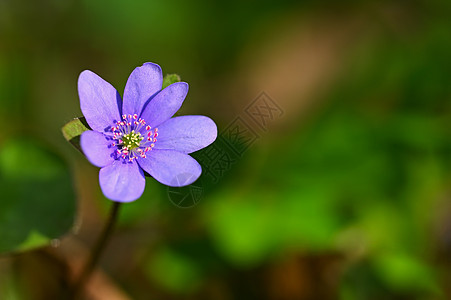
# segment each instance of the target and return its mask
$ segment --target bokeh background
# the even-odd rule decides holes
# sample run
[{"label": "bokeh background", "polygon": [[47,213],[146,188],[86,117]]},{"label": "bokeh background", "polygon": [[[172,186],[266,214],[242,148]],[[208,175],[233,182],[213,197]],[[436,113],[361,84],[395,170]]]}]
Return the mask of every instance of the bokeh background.
[{"label": "bokeh background", "polygon": [[[0,299],[65,299],[64,292],[100,231],[112,202],[102,196],[98,183],[98,170],[62,137],[61,126],[81,114],[76,86],[79,73],[86,68],[94,71],[122,92],[131,70],[147,61],[157,62],[165,73],[178,73],[191,89],[179,114],[203,114],[214,119],[221,134],[214,146],[232,159],[211,162],[204,158],[212,148],[193,154],[203,163],[204,173],[194,187],[179,191],[196,197],[182,204],[170,197],[173,191],[149,178],[143,198],[122,207],[119,223],[89,286],[86,299],[409,299],[451,299],[451,2],[446,0],[384,1],[176,1],[0,0],[0,250]],[[269,118],[262,129],[245,108],[259,106],[261,93],[281,110]],[[225,145],[246,146],[234,157]],[[232,134],[237,124],[248,131],[242,138]]]}]

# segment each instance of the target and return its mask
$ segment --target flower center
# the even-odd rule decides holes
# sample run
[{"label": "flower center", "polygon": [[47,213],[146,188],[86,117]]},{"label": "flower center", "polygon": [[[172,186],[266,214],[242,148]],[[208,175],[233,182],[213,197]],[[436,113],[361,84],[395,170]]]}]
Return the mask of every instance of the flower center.
[{"label": "flower center", "polygon": [[156,128],[152,130],[151,126],[146,124],[146,122],[141,118],[138,119],[137,113],[133,115],[123,115],[121,121],[116,122],[115,126],[111,127],[112,139],[113,141],[111,145],[112,147],[116,147],[115,156],[116,159],[121,159],[132,162],[134,160],[139,156],[146,159],[146,153],[152,150],[157,139],[158,133],[158,129]]},{"label": "flower center", "polygon": [[140,146],[140,142],[144,139],[141,135],[141,133],[135,133],[135,130],[132,130],[131,132],[122,136],[123,146],[131,150],[132,150],[139,147]]}]

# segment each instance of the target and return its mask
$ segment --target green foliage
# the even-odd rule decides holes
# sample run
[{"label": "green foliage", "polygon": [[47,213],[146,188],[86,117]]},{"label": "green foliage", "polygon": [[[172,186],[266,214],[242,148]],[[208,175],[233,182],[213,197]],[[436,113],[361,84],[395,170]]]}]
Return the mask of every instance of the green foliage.
[{"label": "green foliage", "polygon": [[439,287],[434,273],[432,269],[419,259],[417,257],[403,253],[387,253],[376,258],[374,263],[376,271],[377,271],[388,286],[398,291],[403,291],[420,290],[430,292],[437,294],[439,291]]},{"label": "green foliage", "polygon": [[167,74],[163,79],[163,83],[162,87],[163,89],[172,84],[178,82],[182,81],[181,80],[180,76],[177,74]]},{"label": "green foliage", "polygon": [[75,210],[75,197],[70,172],[66,163],[57,155],[33,140],[25,139],[15,139],[4,144],[0,151],[0,189],[2,193],[0,204],[0,252],[23,251],[46,245],[53,239],[57,238],[69,231],[74,222]]},{"label": "green foliage", "polygon": [[362,63],[357,59],[346,68],[345,74],[325,100],[328,105],[305,126],[291,130],[291,134],[273,138],[264,150],[255,146],[226,178],[226,184],[203,205],[203,215],[217,250],[232,264],[246,267],[262,264],[275,255],[294,249],[304,252],[338,251],[348,257],[358,258],[348,270],[342,284],[343,299],[378,299],[401,295],[411,298],[415,295],[437,296],[440,292],[437,267],[430,258],[434,250],[436,216],[442,205],[440,195],[446,192],[451,172],[449,168],[450,139],[449,122],[451,118],[450,85],[440,66],[451,66],[449,56],[433,54],[438,51],[451,50],[451,44],[444,42],[441,35],[432,30],[423,37],[423,46],[409,51],[409,44],[388,40],[380,41],[380,46],[364,50],[369,57]]},{"label": "green foliage", "polygon": [[81,118],[76,118],[66,124],[62,127],[62,131],[64,138],[80,151],[82,151],[80,145],[80,135],[85,131],[90,130],[90,128],[86,121],[87,120],[83,117],[79,117]]},{"label": "green foliage", "polygon": [[161,249],[154,253],[149,261],[146,269],[148,275],[152,280],[157,282],[162,286],[171,291],[177,293],[188,293],[194,291],[199,285],[202,278],[200,272],[199,268],[196,263],[189,258],[182,255],[169,249]]}]

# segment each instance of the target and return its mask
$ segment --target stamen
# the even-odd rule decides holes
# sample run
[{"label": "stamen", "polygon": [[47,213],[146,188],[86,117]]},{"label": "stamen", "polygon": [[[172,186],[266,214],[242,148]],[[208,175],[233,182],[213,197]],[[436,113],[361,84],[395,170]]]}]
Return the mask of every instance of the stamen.
[{"label": "stamen", "polygon": [[129,162],[132,162],[139,158],[147,158],[146,153],[152,150],[157,140],[158,132],[157,128],[153,129],[150,125],[146,124],[145,119],[139,118],[137,114],[122,115],[122,120],[116,122],[111,128],[113,142],[109,145],[112,147],[117,147],[115,151],[118,159],[121,158]]}]

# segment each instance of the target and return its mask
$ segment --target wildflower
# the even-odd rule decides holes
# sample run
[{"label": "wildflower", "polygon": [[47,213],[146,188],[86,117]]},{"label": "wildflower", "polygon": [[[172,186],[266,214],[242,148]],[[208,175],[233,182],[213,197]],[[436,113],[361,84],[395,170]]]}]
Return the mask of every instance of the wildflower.
[{"label": "wildflower", "polygon": [[[170,186],[179,186],[191,184],[201,175],[201,166],[188,154],[208,146],[216,139],[217,131],[215,123],[208,117],[191,115],[171,118],[181,106],[188,92],[188,84],[184,82],[175,82],[162,90],[162,72],[160,67],[153,63],[147,63],[134,69],[127,81],[122,100],[119,94],[113,86],[91,71],[85,70],[79,75],[78,86],[81,110],[92,130],[86,131],[81,135],[80,142],[81,147],[88,160],[95,166],[100,167],[99,178],[101,190],[107,198],[120,202],[134,201],[142,195],[145,185],[144,171],[161,183]],[[179,174],[190,174],[189,180],[180,183],[176,178]]]}]

